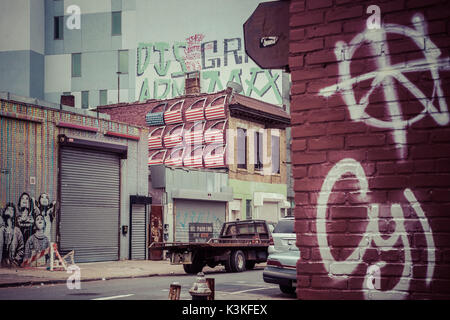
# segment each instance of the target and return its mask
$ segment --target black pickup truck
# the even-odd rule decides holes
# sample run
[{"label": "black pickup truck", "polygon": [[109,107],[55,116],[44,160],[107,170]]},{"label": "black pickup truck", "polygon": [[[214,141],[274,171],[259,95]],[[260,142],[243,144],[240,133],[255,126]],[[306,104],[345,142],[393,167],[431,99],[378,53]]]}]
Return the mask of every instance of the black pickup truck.
[{"label": "black pickup truck", "polygon": [[224,265],[227,272],[241,272],[249,269],[253,269],[256,263],[265,262],[268,256],[268,248],[273,242],[268,226],[265,220],[244,220],[242,221],[225,222],[222,227],[219,238],[211,238],[206,243],[183,242],[160,242],[152,243],[151,248],[166,250],[170,257],[171,264],[182,264],[186,273],[193,274],[200,272],[206,264],[212,268],[220,264]]}]

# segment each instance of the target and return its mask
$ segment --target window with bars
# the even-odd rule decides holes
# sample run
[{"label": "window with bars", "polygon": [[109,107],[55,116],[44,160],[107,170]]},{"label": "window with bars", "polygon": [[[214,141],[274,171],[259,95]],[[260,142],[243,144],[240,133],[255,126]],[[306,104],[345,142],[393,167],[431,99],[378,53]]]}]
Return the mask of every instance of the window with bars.
[{"label": "window with bars", "polygon": [[263,134],[260,132],[256,131],[254,137],[254,151],[255,161],[254,168],[259,171],[263,169],[263,161],[262,163],[263,155]]},{"label": "window with bars", "polygon": [[275,135],[271,135],[271,153],[272,173],[275,174],[279,174],[280,172],[280,137]]},{"label": "window with bars", "polygon": [[247,141],[246,137],[247,133],[247,130],[242,128],[238,128],[237,131],[237,164],[238,168],[241,168],[246,169],[247,167]]},{"label": "window with bars", "polygon": [[246,201],[246,219],[248,220],[252,219],[252,206],[251,204],[252,200],[248,199]]}]

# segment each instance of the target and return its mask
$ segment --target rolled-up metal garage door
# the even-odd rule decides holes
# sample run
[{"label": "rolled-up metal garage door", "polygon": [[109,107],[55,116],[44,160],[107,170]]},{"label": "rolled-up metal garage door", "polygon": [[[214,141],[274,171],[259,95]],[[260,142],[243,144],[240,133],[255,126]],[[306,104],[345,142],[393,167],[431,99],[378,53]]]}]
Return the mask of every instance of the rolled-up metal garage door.
[{"label": "rolled-up metal garage door", "polygon": [[131,219],[132,223],[131,228],[131,259],[136,260],[145,260],[147,248],[146,243],[146,230],[147,226],[146,211],[146,206],[141,204],[136,204],[132,206],[132,215]]},{"label": "rolled-up metal garage door", "polygon": [[60,248],[62,252],[75,250],[75,262],[89,262],[119,260],[119,212],[120,190],[120,163],[119,158],[116,154],[89,150],[79,148],[63,147],[61,153],[60,189],[61,194],[60,237]]},{"label": "rolled-up metal garage door", "polygon": [[[211,237],[215,238],[219,236],[223,224],[226,218],[226,202],[193,200],[181,199],[175,199],[175,225],[175,240],[179,242],[205,242],[209,239],[201,239],[201,236],[210,233]],[[197,226],[205,230],[203,232],[192,232]],[[192,240],[193,236],[198,239]]]}]

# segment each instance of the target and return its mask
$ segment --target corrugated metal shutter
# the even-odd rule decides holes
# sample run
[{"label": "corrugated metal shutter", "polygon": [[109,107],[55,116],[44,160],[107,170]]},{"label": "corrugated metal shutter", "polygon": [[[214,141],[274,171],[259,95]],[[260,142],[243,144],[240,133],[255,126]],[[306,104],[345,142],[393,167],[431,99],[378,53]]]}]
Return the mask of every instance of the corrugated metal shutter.
[{"label": "corrugated metal shutter", "polygon": [[111,153],[93,151],[75,148],[63,147],[61,151],[61,196],[60,247],[62,252],[75,250],[75,262],[110,261],[119,259],[119,212],[120,190],[120,162],[118,156]]},{"label": "corrugated metal shutter", "polygon": [[145,205],[136,204],[132,206],[132,214],[131,237],[131,259],[136,260],[146,260],[146,225],[147,227],[146,216]]},{"label": "corrugated metal shutter", "polygon": [[215,238],[219,236],[222,226],[225,221],[226,213],[226,202],[207,201],[195,200],[175,199],[176,224],[175,233],[175,241],[182,242],[189,242],[189,223],[213,223],[213,237]]}]

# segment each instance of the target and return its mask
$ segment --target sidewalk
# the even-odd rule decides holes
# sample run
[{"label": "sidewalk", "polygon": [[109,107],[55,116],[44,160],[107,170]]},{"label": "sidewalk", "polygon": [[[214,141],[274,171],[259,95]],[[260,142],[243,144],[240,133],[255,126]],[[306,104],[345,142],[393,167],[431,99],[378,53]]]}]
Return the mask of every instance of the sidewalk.
[{"label": "sidewalk", "polygon": [[[143,277],[185,275],[182,265],[171,265],[168,260],[153,261],[151,260],[124,260],[122,261],[117,261],[90,263],[80,263],[76,265],[80,268],[81,277],[81,281],[89,281]],[[65,283],[70,275],[67,271],[50,271],[43,268],[0,268],[0,287],[24,286],[31,285],[37,285],[55,283]],[[224,271],[222,265],[212,269],[206,266],[203,270],[204,273]]]}]

